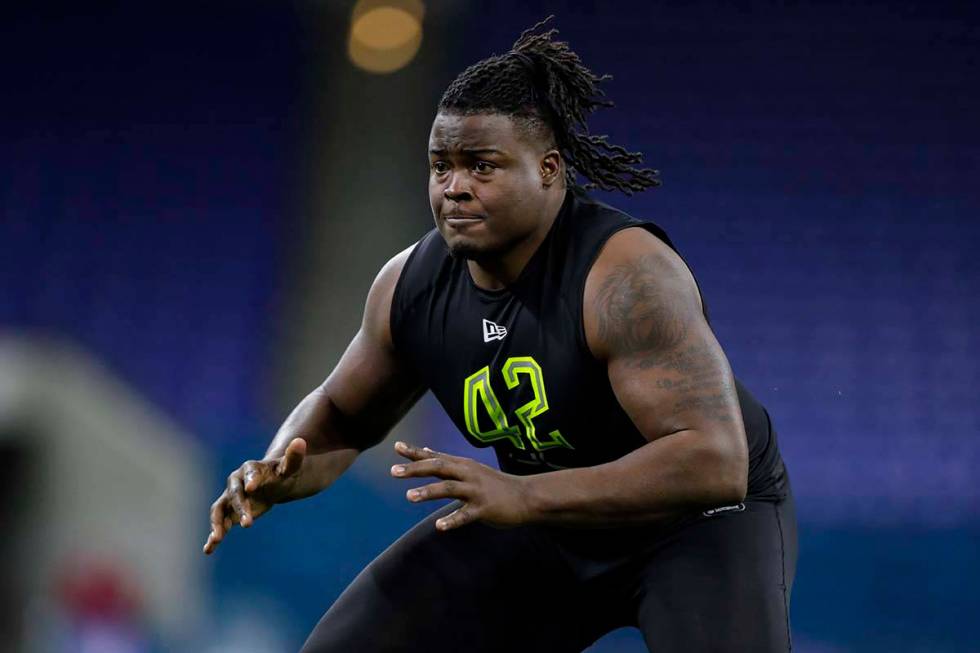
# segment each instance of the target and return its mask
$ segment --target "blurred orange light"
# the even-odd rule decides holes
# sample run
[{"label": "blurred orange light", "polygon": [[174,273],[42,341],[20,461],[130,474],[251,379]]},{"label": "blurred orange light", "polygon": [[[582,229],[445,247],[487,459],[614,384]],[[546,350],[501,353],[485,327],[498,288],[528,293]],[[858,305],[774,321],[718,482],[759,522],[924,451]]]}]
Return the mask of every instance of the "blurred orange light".
[{"label": "blurred orange light", "polygon": [[352,63],[369,72],[381,74],[393,72],[402,68],[414,58],[421,44],[424,8],[420,0],[359,0],[353,10],[348,50]]}]

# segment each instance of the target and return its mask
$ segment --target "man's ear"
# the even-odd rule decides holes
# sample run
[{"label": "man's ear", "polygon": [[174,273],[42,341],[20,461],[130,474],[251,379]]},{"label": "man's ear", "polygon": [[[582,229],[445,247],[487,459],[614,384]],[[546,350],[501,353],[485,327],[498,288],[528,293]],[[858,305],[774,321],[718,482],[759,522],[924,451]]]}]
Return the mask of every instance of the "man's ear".
[{"label": "man's ear", "polygon": [[549,187],[557,181],[562,180],[562,163],[561,156],[558,150],[553,149],[546,152],[542,157],[540,161],[539,169],[542,179],[542,183],[545,187]]}]

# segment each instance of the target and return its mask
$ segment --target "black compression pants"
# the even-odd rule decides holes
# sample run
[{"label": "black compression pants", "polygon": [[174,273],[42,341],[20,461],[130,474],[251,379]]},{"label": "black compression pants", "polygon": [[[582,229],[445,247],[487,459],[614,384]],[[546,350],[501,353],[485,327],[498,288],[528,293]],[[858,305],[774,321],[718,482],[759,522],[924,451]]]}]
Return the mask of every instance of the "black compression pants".
[{"label": "black compression pants", "polygon": [[502,530],[478,522],[447,532],[436,531],[434,521],[459,506],[458,502],[446,505],[415,526],[366,567],[323,616],[305,643],[301,653],[377,653],[580,652],[606,633],[621,626],[638,626],[653,653],[790,651],[789,602],[797,555],[795,512],[791,496],[781,502],[747,501],[740,508],[695,516],[679,526],[576,530],[536,525]]}]

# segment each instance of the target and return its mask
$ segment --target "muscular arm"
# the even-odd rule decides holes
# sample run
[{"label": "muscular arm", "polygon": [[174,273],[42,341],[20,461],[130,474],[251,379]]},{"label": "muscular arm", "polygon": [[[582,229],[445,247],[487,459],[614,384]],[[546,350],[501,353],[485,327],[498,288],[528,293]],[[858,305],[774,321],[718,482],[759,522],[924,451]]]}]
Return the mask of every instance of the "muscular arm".
[{"label": "muscular arm", "polygon": [[[315,494],[328,486],[350,466],[361,452],[380,442],[424,392],[424,388],[414,379],[396,353],[392,342],[389,318],[395,286],[411,247],[392,258],[380,271],[369,291],[360,328],[331,374],[296,406],[279,429],[266,451],[265,460],[282,458],[290,442],[300,437],[307,443],[300,470],[291,477],[285,494],[275,502],[283,503]],[[234,484],[229,476],[229,488]]]},{"label": "muscular arm", "polygon": [[246,461],[228,476],[225,488],[210,508],[211,531],[203,548],[205,554],[211,554],[235,523],[246,528],[275,505],[309,496],[326,488],[349,467],[360,452],[380,441],[425,390],[394,350],[389,325],[390,311],[394,287],[411,249],[398,254],[380,271],[369,292],[361,327],[330,376],[294,409],[272,440],[263,459]]},{"label": "muscular arm", "polygon": [[300,437],[307,442],[307,452],[295,486],[286,500],[295,500],[321,491],[351,464],[359,453],[380,442],[426,390],[411,374],[393,348],[389,318],[394,287],[412,247],[391,258],[378,274],[368,294],[361,327],[328,378],[300,402],[284,422],[268,447],[265,458],[279,458],[293,438]]},{"label": "muscular arm", "polygon": [[605,362],[615,396],[649,443],[617,460],[593,467],[544,473],[526,478],[530,520],[575,525],[598,525],[649,520],[666,517],[691,509],[736,503],[745,497],[747,482],[747,442],[731,369],[703,314],[696,285],[685,264],[667,245],[642,228],[627,228],[615,234],[605,246],[587,278],[584,301],[584,324],[589,347],[597,358]]}]

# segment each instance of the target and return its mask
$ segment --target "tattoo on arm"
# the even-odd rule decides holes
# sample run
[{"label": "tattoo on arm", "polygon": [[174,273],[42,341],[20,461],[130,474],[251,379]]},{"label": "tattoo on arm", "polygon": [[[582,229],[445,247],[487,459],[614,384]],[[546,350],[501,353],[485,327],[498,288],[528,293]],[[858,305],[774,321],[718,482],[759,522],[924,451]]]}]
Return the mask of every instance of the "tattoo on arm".
[{"label": "tattoo on arm", "polygon": [[627,366],[634,369],[657,371],[650,391],[668,394],[672,400],[671,410],[675,413],[695,411],[721,422],[732,421],[731,409],[734,392],[721,351],[713,342],[698,337],[690,338],[692,328],[701,318],[697,301],[678,301],[675,291],[676,270],[661,255],[649,254],[628,265],[618,265],[606,276],[596,295],[598,337]]},{"label": "tattoo on arm", "polygon": [[685,337],[683,320],[677,307],[670,305],[665,299],[658,277],[662,274],[671,274],[669,267],[657,256],[652,254],[641,257],[634,265],[617,265],[604,280],[597,293],[598,325],[599,338],[615,351],[632,354],[647,352],[656,353],[675,350]]}]

